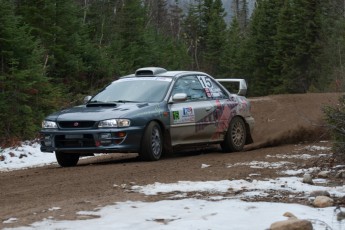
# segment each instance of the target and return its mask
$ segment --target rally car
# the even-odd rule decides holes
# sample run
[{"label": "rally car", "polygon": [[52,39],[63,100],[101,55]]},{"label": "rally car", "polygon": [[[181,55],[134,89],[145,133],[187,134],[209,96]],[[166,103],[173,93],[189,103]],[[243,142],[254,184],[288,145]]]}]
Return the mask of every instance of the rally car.
[{"label": "rally car", "polygon": [[[220,144],[221,149],[225,152],[242,151],[245,145],[253,142],[251,135],[254,124],[254,120],[250,112],[250,102],[244,97],[247,87],[244,79],[215,79],[204,72],[188,71],[171,71],[158,67],[147,67],[136,70],[134,74],[124,76],[114,81],[94,96],[84,97],[85,104],[57,112],[47,116],[42,123],[41,136],[41,152],[55,152],[58,164],[63,167],[75,166],[78,162],[80,156],[98,153],[131,152],[138,153],[141,159],[151,161],[159,160],[164,153],[171,152],[180,147]],[[239,92],[231,93],[221,84],[228,84],[222,82],[236,82],[239,86]]]}]

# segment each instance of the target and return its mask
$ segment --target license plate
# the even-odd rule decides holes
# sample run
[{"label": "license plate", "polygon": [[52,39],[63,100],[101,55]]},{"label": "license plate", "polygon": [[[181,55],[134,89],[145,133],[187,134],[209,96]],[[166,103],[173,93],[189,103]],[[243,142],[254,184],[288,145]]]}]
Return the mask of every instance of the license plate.
[{"label": "license plate", "polygon": [[83,137],[83,135],[81,134],[68,134],[70,135],[65,135],[65,138],[68,139],[82,139]]}]

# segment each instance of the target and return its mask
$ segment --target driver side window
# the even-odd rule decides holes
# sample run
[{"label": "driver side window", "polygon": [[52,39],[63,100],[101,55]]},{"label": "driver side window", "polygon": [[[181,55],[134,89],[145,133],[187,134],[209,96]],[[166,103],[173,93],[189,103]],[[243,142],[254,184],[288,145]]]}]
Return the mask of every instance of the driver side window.
[{"label": "driver side window", "polygon": [[187,101],[192,101],[203,100],[207,99],[205,91],[200,82],[196,76],[187,76],[179,79],[178,79],[173,88],[172,95],[174,95],[177,93],[185,93],[187,96]]}]

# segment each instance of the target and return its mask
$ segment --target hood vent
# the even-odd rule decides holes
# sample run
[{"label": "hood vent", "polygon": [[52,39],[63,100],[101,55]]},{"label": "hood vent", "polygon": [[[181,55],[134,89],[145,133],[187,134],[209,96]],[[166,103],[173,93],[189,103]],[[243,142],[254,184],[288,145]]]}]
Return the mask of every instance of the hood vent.
[{"label": "hood vent", "polygon": [[108,103],[101,102],[97,102],[95,103],[90,103],[86,104],[86,107],[115,107],[118,105],[115,103],[110,103],[112,102]]}]

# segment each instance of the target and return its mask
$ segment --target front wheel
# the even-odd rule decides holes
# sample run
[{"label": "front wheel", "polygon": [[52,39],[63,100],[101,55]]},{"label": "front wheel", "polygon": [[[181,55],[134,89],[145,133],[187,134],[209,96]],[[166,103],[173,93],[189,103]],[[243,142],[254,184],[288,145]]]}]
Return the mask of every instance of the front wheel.
[{"label": "front wheel", "polygon": [[224,140],[221,144],[221,149],[222,147],[223,152],[234,152],[243,150],[246,140],[246,130],[244,122],[240,117],[234,117],[231,121],[229,125],[229,127]]},{"label": "front wheel", "polygon": [[144,133],[141,143],[141,149],[139,155],[143,160],[150,161],[156,161],[160,159],[162,154],[163,144],[163,140],[161,128],[157,122],[151,121],[148,125],[145,130]]},{"label": "front wheel", "polygon": [[79,160],[79,154],[70,153],[66,153],[57,151],[55,153],[58,164],[62,167],[69,167],[76,166]]}]

